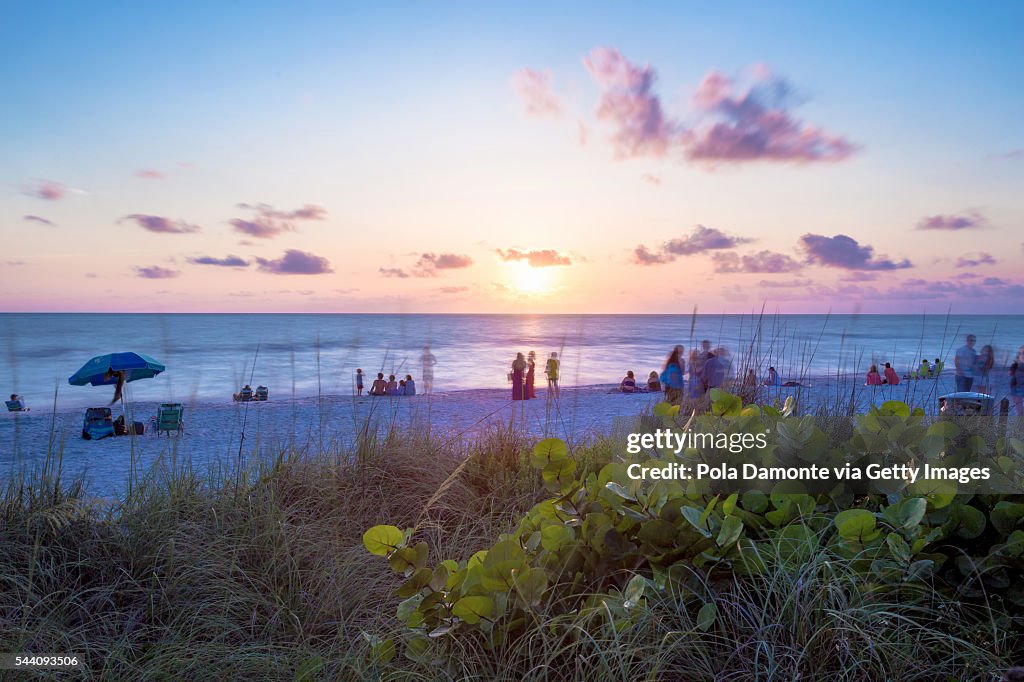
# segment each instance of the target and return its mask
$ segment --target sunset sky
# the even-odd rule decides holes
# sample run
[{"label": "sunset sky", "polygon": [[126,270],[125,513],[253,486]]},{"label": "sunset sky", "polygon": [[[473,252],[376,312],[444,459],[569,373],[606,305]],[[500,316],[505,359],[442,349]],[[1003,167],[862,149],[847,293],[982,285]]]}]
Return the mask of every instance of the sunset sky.
[{"label": "sunset sky", "polygon": [[1024,4],[1020,3],[820,3],[372,3],[42,3],[6,2],[0,13],[0,131],[0,311],[584,312],[746,312],[764,305],[785,312],[1024,312]]}]

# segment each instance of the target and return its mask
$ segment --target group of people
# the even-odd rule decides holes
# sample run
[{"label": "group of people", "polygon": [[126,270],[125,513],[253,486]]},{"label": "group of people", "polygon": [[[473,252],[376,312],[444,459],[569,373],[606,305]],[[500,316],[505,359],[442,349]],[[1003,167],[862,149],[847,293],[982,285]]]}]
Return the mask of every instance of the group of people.
[{"label": "group of people", "polygon": [[[407,374],[404,379],[396,380],[396,375],[390,374],[386,380],[382,371],[373,382],[367,395],[374,396],[413,396],[417,394],[416,384],[411,374]],[[358,396],[362,396],[364,388],[364,376],[362,368],[356,370],[356,390]]]},{"label": "group of people", "polygon": [[[508,378],[512,384],[512,400],[529,400],[537,397],[535,387],[537,358],[535,351],[531,351],[526,355],[519,352],[513,360]],[[560,363],[557,352],[552,352],[546,362],[544,371],[546,376],[549,396],[554,399],[559,399],[559,389]]]},{"label": "group of people", "polygon": [[[896,385],[900,384],[900,377],[897,371],[893,368],[889,362],[886,362],[881,373],[875,363],[871,365],[865,379],[865,386]],[[936,359],[937,366],[939,366],[941,372],[941,363]],[[926,366],[928,361],[923,361]],[[938,376],[937,372],[934,376]]]},{"label": "group of people", "polygon": [[[700,350],[694,348],[689,355],[689,397],[700,398],[713,388],[722,387],[730,374],[732,365],[729,351],[722,347],[712,349],[710,340],[702,340]],[[666,401],[677,404],[681,401],[686,383],[686,363],[684,359],[685,347],[678,345],[673,348],[666,361],[662,372],[656,377],[661,388],[664,392]],[[648,387],[653,385],[649,376]]]}]

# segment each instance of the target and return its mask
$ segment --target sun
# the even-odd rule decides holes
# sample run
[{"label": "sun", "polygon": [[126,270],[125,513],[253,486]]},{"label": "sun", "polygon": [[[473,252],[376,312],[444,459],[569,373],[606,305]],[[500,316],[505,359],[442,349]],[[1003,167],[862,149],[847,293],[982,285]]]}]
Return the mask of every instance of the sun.
[{"label": "sun", "polygon": [[524,262],[519,262],[512,265],[511,279],[513,286],[518,293],[535,294],[543,293],[550,290],[552,282],[551,274],[547,268],[535,268]]}]

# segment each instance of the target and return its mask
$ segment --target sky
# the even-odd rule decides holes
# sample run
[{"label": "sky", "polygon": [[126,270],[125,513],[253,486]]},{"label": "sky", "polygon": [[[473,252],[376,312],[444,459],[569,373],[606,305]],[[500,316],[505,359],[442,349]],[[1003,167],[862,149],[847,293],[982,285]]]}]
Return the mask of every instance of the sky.
[{"label": "sky", "polygon": [[1024,313],[1024,42],[1024,3],[795,3],[228,3],[6,3],[0,8],[0,236],[0,311],[641,313],[778,311],[786,313]]}]

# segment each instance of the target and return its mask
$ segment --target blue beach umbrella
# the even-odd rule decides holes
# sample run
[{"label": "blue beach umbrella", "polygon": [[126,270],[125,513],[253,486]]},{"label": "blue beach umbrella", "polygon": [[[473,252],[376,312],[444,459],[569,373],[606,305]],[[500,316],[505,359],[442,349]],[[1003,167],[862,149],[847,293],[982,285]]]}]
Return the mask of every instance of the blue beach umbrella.
[{"label": "blue beach umbrella", "polygon": [[152,378],[166,369],[165,365],[146,355],[133,352],[120,352],[96,356],[90,360],[68,379],[69,384],[78,386],[91,385],[96,386],[117,384],[118,376],[112,372],[123,372],[126,382],[147,378]]}]

